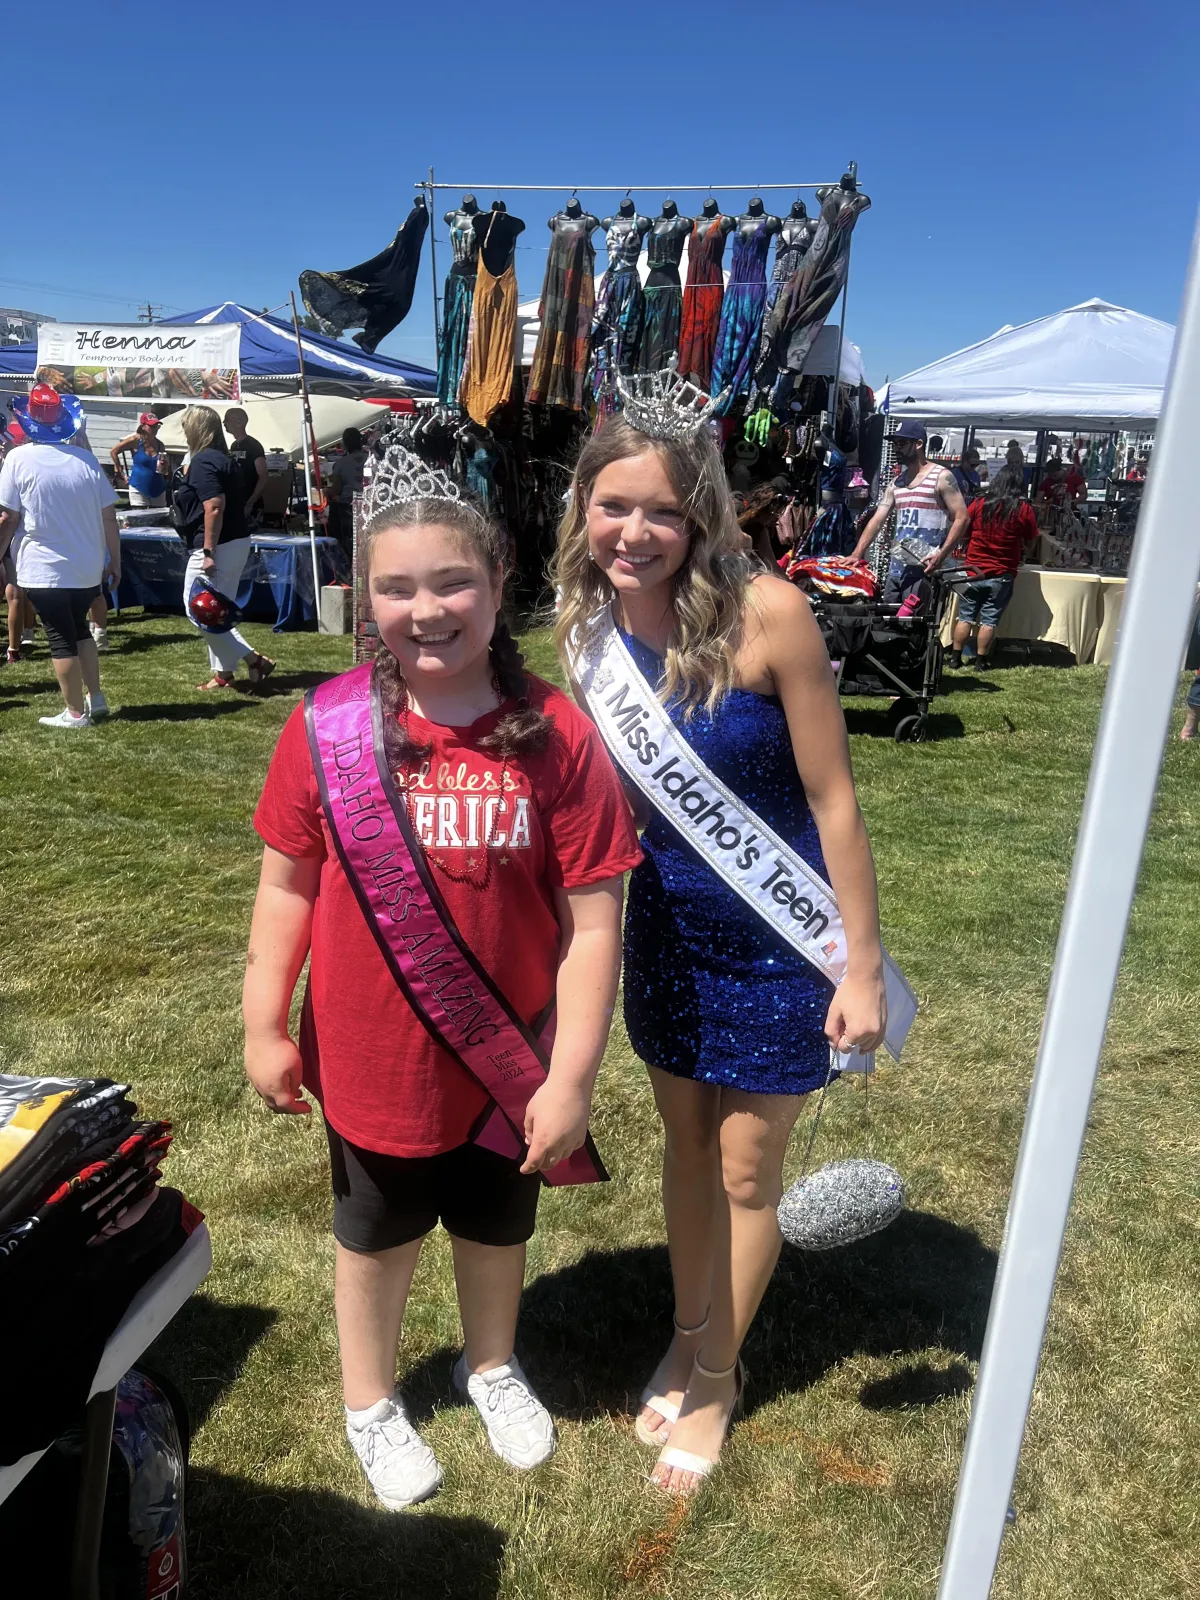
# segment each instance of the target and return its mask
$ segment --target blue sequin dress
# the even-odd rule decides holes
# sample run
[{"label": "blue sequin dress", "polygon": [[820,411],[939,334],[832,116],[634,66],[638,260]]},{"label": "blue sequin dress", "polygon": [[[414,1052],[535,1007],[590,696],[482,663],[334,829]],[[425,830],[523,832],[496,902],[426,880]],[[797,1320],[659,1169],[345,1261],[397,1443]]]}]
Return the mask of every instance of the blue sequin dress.
[{"label": "blue sequin dress", "polygon": [[[642,839],[644,859],[632,874],[625,926],[624,1011],[629,1039],[641,1060],[678,1076],[758,1093],[801,1094],[823,1085],[830,1055],[822,1029],[834,987],[722,883],[671,823],[655,811]],[[701,707],[686,725],[677,709],[670,715],[704,763],[820,874],[827,878],[817,830],[795,764],[785,713],[777,698],[734,689],[711,716]],[[626,646],[651,685],[660,680],[662,660],[638,640],[623,634]]]}]

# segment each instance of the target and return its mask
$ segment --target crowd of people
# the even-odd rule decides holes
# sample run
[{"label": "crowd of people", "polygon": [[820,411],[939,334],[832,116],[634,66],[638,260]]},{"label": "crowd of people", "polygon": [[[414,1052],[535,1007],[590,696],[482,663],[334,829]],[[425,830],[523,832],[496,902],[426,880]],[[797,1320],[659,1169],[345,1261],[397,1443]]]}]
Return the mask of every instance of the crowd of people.
[{"label": "crowd of people", "polygon": [[[0,536],[8,613],[7,664],[14,664],[32,645],[35,620],[42,624],[64,702],[63,711],[38,719],[46,727],[70,731],[87,729],[110,714],[100,682],[99,654],[107,648],[108,597],[121,582],[121,557],[114,482],[100,468],[87,442],[81,401],[40,383],[14,405],[0,476]],[[121,481],[126,451],[132,453],[127,488],[131,507],[163,507],[171,495],[178,532],[189,548],[182,595],[185,615],[207,639],[210,676],[196,687],[203,692],[232,688],[239,663],[245,664],[248,683],[262,685],[276,663],[250,645],[234,624],[236,591],[250,551],[250,527],[266,481],[265,450],[247,431],[247,413],[236,407],[224,413],[231,443],[215,410],[193,405],[180,418],[188,448],[185,467],[174,475],[159,436],[160,418],[144,412],[135,431],[112,448],[113,479]]]}]

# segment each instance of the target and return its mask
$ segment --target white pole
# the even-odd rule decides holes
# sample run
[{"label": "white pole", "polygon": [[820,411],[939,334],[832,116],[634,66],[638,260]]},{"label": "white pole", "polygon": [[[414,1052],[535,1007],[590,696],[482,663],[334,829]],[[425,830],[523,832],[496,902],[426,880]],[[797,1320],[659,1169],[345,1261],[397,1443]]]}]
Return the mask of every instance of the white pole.
[{"label": "white pole", "polygon": [[310,448],[315,448],[315,433],[313,429],[300,330],[295,298],[293,291],[290,296],[297,349],[300,384],[302,439],[311,560],[314,589],[314,608],[317,631],[324,632],[321,614],[319,560],[318,562],[316,516],[313,504],[313,481]]},{"label": "white pole", "polygon": [[985,1600],[989,1596],[1039,1360],[1085,1128],[1177,684],[1182,644],[1192,615],[1200,554],[1200,528],[1190,467],[1200,426],[1200,232],[1193,251],[1152,468],[1140,516],[1118,647],[1108,683],[1083,813],[1012,1195],[938,1595],[940,1600]]},{"label": "white pole", "polygon": [[323,631],[321,612],[319,563],[318,559],[316,514],[313,505],[313,486],[310,453],[311,438],[307,424],[307,406],[302,408],[302,420],[304,467],[309,529],[310,551],[314,588],[314,607],[318,632]]}]

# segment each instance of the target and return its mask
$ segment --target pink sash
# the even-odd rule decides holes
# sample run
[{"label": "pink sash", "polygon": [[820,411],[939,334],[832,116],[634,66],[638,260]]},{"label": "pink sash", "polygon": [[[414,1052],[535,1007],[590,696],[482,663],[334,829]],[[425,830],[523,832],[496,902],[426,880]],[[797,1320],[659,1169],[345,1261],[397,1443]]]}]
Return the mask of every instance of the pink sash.
[{"label": "pink sash", "polygon": [[[515,1160],[524,1158],[524,1114],[534,1092],[546,1079],[554,1022],[553,1000],[539,1039],[521,1020],[463,940],[432,877],[384,755],[382,706],[369,663],[319,685],[305,695],[305,726],[323,808],[342,865],[391,974],[426,1031],[459,1062],[492,1099],[472,1134],[472,1141]],[[605,1181],[608,1176],[589,1134],[584,1146],[541,1176],[553,1186]]]}]

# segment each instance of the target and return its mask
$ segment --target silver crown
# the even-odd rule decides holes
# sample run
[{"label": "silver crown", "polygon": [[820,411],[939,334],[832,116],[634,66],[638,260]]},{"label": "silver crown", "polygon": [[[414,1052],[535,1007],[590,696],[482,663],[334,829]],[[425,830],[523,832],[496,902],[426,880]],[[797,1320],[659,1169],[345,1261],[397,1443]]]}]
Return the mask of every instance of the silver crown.
[{"label": "silver crown", "polygon": [[410,500],[427,498],[460,501],[464,498],[462,491],[444,472],[431,467],[419,456],[401,443],[388,443],[382,458],[376,460],[370,479],[364,490],[363,516],[369,518],[388,507]]},{"label": "silver crown", "polygon": [[661,439],[678,439],[697,433],[710,418],[719,413],[730,392],[728,387],[713,399],[695,384],[678,373],[674,359],[667,367],[657,372],[618,377],[616,386],[623,403],[626,420],[639,431],[650,437]]}]

